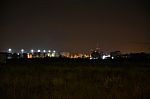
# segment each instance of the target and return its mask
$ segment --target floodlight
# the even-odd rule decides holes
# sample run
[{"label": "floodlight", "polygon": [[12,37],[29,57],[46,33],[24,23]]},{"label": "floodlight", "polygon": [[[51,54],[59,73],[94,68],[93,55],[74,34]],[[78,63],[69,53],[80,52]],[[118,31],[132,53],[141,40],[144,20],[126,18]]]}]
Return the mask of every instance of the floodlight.
[{"label": "floodlight", "polygon": [[31,49],[31,53],[35,52],[33,51],[35,50]]},{"label": "floodlight", "polygon": [[43,50],[44,54],[46,51],[47,50]]},{"label": "floodlight", "polygon": [[41,50],[38,50],[38,52],[41,52]]},{"label": "floodlight", "polygon": [[21,53],[24,53],[24,49],[21,49]]},{"label": "floodlight", "polygon": [[13,51],[12,50],[10,47],[8,50],[9,53]]}]

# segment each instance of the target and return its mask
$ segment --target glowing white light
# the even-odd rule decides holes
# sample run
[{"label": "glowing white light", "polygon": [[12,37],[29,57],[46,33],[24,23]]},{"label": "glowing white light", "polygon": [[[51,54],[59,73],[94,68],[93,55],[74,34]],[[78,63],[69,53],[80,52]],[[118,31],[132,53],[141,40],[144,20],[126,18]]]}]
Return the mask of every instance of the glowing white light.
[{"label": "glowing white light", "polygon": [[52,56],[50,55],[52,54],[48,53],[48,57]]},{"label": "glowing white light", "polygon": [[48,50],[49,54],[51,51],[52,50]]},{"label": "glowing white light", "polygon": [[102,59],[106,59],[110,57],[110,55],[104,55],[103,54]]},{"label": "glowing white light", "polygon": [[99,58],[92,58],[91,56],[90,60],[97,60]]},{"label": "glowing white light", "polygon": [[91,60],[94,58],[90,57],[90,61]]},{"label": "glowing white light", "polygon": [[114,59],[114,57],[110,57],[113,59]]},{"label": "glowing white light", "polygon": [[55,51],[54,49],[53,53],[57,52]]},{"label": "glowing white light", "polygon": [[51,53],[53,54],[50,56],[55,57],[55,53]]},{"label": "glowing white light", "polygon": [[10,48],[9,47],[8,52],[12,52],[12,49]]},{"label": "glowing white light", "polygon": [[24,53],[24,49],[21,49],[21,53]]},{"label": "glowing white light", "polygon": [[102,59],[106,59],[106,56],[104,55],[103,54]]},{"label": "glowing white light", "polygon": [[35,52],[33,51],[35,50],[31,49],[31,53]]},{"label": "glowing white light", "polygon": [[38,52],[41,52],[41,50],[38,50]]},{"label": "glowing white light", "polygon": [[43,50],[44,54],[46,51],[47,50]]}]

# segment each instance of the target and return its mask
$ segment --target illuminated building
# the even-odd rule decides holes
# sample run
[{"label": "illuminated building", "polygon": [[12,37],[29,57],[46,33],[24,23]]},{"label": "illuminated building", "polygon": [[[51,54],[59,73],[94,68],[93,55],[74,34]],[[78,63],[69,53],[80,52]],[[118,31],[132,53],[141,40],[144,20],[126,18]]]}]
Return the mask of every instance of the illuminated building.
[{"label": "illuminated building", "polygon": [[69,58],[70,57],[70,53],[68,52],[62,52],[59,54],[63,57]]},{"label": "illuminated building", "polygon": [[120,51],[113,51],[115,52],[110,52],[110,55],[112,59],[120,57],[121,53]]},{"label": "illuminated building", "polygon": [[27,58],[32,58],[32,53],[27,53]]}]

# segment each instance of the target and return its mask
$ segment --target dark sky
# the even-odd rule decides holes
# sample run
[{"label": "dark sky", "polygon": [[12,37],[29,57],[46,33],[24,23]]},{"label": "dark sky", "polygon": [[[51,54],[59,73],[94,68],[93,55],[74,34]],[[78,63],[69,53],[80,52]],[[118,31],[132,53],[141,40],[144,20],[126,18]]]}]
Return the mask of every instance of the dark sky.
[{"label": "dark sky", "polygon": [[18,49],[24,48],[25,49],[39,49],[37,48],[46,49],[55,49],[59,51],[86,51],[90,49],[95,49],[98,45],[102,51],[110,51],[119,50],[123,52],[142,52],[140,51],[150,52],[150,15],[148,6],[149,6],[148,2],[144,0],[83,0],[45,0],[47,1],[41,0],[5,0],[2,4],[2,8],[0,21],[0,49],[5,49],[9,48]]}]

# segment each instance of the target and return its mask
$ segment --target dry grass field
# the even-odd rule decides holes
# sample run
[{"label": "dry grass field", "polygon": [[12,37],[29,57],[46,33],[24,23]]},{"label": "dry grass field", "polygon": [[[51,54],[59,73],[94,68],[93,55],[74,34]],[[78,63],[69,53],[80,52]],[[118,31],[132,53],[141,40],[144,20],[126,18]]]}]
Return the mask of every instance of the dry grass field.
[{"label": "dry grass field", "polygon": [[150,66],[149,62],[147,63],[125,62],[115,62],[111,63],[103,62],[104,63],[96,62],[81,62],[77,61],[71,62],[55,61],[57,62],[43,63],[29,63],[31,62],[25,63],[9,63],[0,65],[0,99],[150,99]]}]

